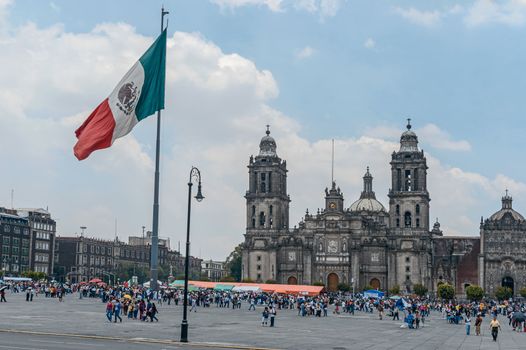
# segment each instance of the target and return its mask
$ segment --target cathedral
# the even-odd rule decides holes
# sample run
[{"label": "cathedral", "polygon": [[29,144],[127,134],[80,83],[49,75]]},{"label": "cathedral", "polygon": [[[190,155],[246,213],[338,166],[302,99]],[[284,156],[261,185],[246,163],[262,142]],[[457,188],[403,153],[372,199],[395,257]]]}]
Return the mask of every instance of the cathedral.
[{"label": "cathedral", "polygon": [[287,163],[278,156],[276,143],[267,127],[266,135],[261,139],[259,154],[249,159],[249,183],[246,195],[246,230],[242,251],[242,278],[261,282],[272,281],[284,284],[304,284],[323,283],[329,291],[337,290],[339,284],[346,284],[358,290],[368,286],[384,291],[396,286],[410,293],[415,284],[422,284],[432,293],[436,291],[438,284],[447,282],[455,287],[457,295],[463,295],[469,285],[481,285],[490,296],[499,285],[510,287],[516,296],[521,288],[526,287],[526,223],[522,215],[512,209],[512,198],[506,193],[502,200],[502,209],[485,220],[481,218],[480,237],[444,236],[437,220],[430,229],[430,197],[427,187],[427,162],[424,152],[418,148],[418,139],[409,122],[400,139],[400,147],[391,155],[391,188],[388,193],[389,207],[385,208],[376,198],[371,171],[367,168],[363,177],[363,189],[359,198],[348,207],[344,205],[343,193],[335,182],[325,189],[325,208],[315,213],[307,212],[301,222],[291,230],[289,226],[289,207],[291,200],[287,190]]}]

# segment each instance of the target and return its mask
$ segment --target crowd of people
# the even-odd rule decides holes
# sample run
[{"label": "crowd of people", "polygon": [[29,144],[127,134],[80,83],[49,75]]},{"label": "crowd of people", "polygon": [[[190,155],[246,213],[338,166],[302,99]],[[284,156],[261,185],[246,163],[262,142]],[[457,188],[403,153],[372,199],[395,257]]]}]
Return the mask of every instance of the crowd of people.
[{"label": "crowd of people", "polygon": [[[352,316],[357,312],[366,313],[376,313],[380,321],[386,318],[404,323],[400,326],[409,329],[418,329],[423,328],[432,311],[439,315],[445,323],[455,325],[463,324],[467,335],[471,335],[471,326],[474,325],[475,335],[480,336],[483,323],[487,324],[494,341],[496,342],[501,325],[498,319],[499,315],[508,319],[508,324],[514,332],[526,332],[526,306],[525,302],[507,301],[500,303],[493,300],[481,302],[448,303],[438,300],[414,297],[400,297],[368,298],[361,294],[341,293],[327,293],[315,296],[273,294],[250,291],[236,292],[225,290],[208,290],[200,289],[188,293],[188,305],[190,312],[196,312],[201,308],[216,308],[237,310],[246,309],[250,312],[257,312],[258,307],[261,311],[261,325],[275,327],[278,310],[296,310],[298,317],[326,317],[332,314],[346,313]],[[89,298],[98,298],[105,306],[106,317],[109,322],[122,322],[123,318],[131,321],[152,322],[159,322],[159,312],[158,305],[177,306],[182,305],[183,293],[181,289],[165,288],[155,291],[139,286],[109,286],[103,283],[88,283],[68,285],[59,283],[26,282],[10,284],[0,288],[0,301],[6,302],[5,294],[7,289],[14,293],[26,293],[26,301],[32,302],[34,297],[55,298],[62,302],[65,295],[78,295],[78,299]]]}]

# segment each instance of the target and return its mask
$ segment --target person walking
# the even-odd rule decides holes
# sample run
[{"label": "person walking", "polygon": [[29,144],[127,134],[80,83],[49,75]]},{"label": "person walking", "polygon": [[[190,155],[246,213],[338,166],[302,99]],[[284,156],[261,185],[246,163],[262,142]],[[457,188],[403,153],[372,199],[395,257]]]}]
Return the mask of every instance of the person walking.
[{"label": "person walking", "polygon": [[275,324],[276,310],[274,306],[270,309],[270,327],[274,327]]},{"label": "person walking", "polygon": [[496,315],[495,315],[490,323],[490,328],[494,343],[495,342],[496,342],[498,336],[498,332],[501,327]]},{"label": "person walking", "polygon": [[4,288],[0,290],[0,302],[7,302],[5,296],[5,288]]},{"label": "person walking", "polygon": [[395,306],[393,312],[393,322],[395,319],[399,321],[399,311],[398,307]]},{"label": "person walking", "polygon": [[475,321],[476,335],[479,336],[480,336],[480,332],[482,321],[483,320],[481,315],[482,314],[478,313]]},{"label": "person walking", "polygon": [[468,336],[470,335],[471,321],[470,313],[468,311],[465,316],[464,318],[466,330],[466,335]]},{"label": "person walking", "polygon": [[114,305],[114,314],[115,318],[114,322],[116,323],[118,318],[120,322],[122,322],[122,318],[120,317],[120,313],[122,308],[122,304],[121,304],[120,300],[117,299]]},{"label": "person walking", "polygon": [[263,312],[262,313],[262,326],[264,326],[268,324],[269,312],[269,311],[268,307],[265,307]]},{"label": "person walking", "polygon": [[255,305],[255,300],[256,299],[252,298],[250,300],[250,305],[248,311],[254,310],[252,311],[255,311],[256,310]]},{"label": "person walking", "polygon": [[112,322],[113,310],[113,305],[111,301],[108,301],[106,305],[106,315],[109,322]]},{"label": "person walking", "polygon": [[156,315],[158,312],[156,305],[153,301],[151,305],[149,312],[150,310],[150,322],[153,322],[154,318],[155,319],[157,323],[159,321],[156,316]]}]

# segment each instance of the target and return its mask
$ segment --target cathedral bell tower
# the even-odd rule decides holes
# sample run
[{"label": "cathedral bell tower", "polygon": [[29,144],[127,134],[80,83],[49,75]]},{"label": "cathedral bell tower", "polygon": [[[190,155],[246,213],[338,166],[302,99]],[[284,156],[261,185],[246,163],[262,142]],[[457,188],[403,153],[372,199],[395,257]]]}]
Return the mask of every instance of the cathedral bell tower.
[{"label": "cathedral bell tower", "polygon": [[400,141],[400,150],[392,153],[391,167],[392,175],[392,186],[389,192],[389,208],[391,243],[394,250],[390,263],[390,285],[398,285],[410,292],[414,284],[423,284],[431,291],[431,235],[429,231],[429,206],[430,198],[427,189],[427,165],[423,150],[419,150],[417,136],[411,129],[410,119],[408,119],[407,130],[402,133]]},{"label": "cathedral bell tower", "polygon": [[245,195],[246,203],[246,229],[245,240],[242,250],[242,278],[260,282],[278,279],[277,266],[277,242],[280,234],[288,233],[289,223],[289,207],[290,199],[287,193],[287,174],[286,161],[279,158],[276,152],[276,142],[270,135],[269,125],[267,125],[266,135],[260,141],[259,154],[255,157],[251,156],[249,162],[249,188]]},{"label": "cathedral bell tower", "polygon": [[247,208],[247,230],[284,230],[288,229],[289,221],[289,204],[290,200],[287,194],[287,176],[286,161],[282,160],[277,156],[276,149],[276,142],[270,135],[269,125],[267,127],[266,135],[261,139],[259,155],[255,157],[251,156],[248,167],[249,169],[249,188],[245,195]]}]

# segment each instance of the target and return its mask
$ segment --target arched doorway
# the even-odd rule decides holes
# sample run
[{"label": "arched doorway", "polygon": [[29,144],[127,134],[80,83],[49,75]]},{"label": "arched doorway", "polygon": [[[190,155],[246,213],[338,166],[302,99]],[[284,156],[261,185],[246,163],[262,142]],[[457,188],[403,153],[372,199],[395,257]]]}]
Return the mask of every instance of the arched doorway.
[{"label": "arched doorway", "polygon": [[502,280],[502,285],[503,287],[507,287],[511,289],[513,295],[514,293],[514,282],[513,278],[509,277],[504,277]]},{"label": "arched doorway", "polygon": [[335,273],[330,273],[327,277],[327,285],[328,291],[336,291],[338,290],[339,278],[337,274]]},{"label": "arched doorway", "polygon": [[380,290],[380,281],[376,278],[374,278],[370,280],[370,285],[373,289],[378,290]]},{"label": "arched doorway", "polygon": [[297,278],[294,276],[290,276],[287,281],[287,284],[292,285],[296,285],[297,283]]}]

